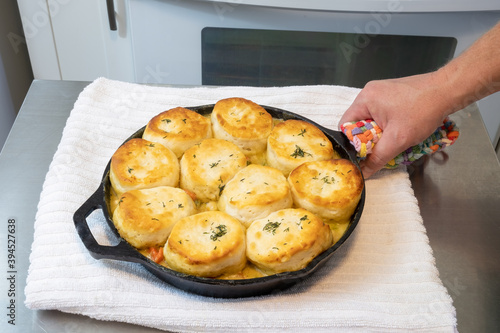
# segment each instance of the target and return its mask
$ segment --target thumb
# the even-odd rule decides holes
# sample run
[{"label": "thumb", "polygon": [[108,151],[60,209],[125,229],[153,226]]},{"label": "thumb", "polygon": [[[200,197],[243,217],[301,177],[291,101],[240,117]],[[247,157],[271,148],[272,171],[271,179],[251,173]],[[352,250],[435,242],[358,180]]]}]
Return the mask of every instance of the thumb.
[{"label": "thumb", "polygon": [[338,124],[338,128],[347,122],[371,119],[372,117],[366,106],[362,101],[362,99],[358,97],[354,101],[343,114]]}]

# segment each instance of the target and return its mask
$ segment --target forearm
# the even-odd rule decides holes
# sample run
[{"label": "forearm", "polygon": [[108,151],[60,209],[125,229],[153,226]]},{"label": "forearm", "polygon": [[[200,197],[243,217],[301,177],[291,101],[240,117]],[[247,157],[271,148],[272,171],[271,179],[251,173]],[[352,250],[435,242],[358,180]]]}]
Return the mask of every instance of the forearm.
[{"label": "forearm", "polygon": [[470,104],[479,100],[493,93],[500,91],[500,23],[493,28],[479,39],[468,49],[463,53],[443,67],[434,73],[436,84],[442,86],[441,93],[441,97],[448,106],[445,115],[450,114],[463,108]]}]

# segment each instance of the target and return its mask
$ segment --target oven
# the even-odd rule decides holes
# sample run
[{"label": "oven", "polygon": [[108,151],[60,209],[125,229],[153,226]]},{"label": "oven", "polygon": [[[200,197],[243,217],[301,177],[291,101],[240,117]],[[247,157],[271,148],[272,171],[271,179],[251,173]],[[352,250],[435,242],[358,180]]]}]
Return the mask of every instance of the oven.
[{"label": "oven", "polygon": [[[461,52],[500,20],[500,1],[496,0],[334,0],[287,1],[279,0],[92,0],[82,2],[66,0],[42,0],[38,2],[18,0],[35,77],[68,80],[92,80],[100,76],[139,83],[189,85],[235,85],[270,86],[332,84],[361,87],[369,80],[403,76],[426,72],[436,69]],[[497,94],[486,98],[478,103],[492,142],[496,144],[500,135],[500,114],[498,108],[500,98]]]}]

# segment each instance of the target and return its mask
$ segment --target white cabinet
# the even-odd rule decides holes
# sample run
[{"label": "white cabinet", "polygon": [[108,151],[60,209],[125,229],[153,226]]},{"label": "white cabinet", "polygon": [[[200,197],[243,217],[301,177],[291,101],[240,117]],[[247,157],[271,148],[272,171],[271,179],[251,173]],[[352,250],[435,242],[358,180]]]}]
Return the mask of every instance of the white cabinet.
[{"label": "white cabinet", "polygon": [[111,31],[109,27],[105,0],[18,0],[22,20],[35,78],[42,79],[85,80],[93,80],[98,77],[103,76],[126,81],[134,81],[132,52],[126,0],[115,0],[115,8],[118,27],[118,31]]},{"label": "white cabinet", "polygon": [[4,68],[2,64],[2,58],[0,53],[0,151],[1,151],[5,141],[14,122],[16,115],[15,109],[13,104],[12,99],[9,93],[9,88],[8,83],[6,77]]}]

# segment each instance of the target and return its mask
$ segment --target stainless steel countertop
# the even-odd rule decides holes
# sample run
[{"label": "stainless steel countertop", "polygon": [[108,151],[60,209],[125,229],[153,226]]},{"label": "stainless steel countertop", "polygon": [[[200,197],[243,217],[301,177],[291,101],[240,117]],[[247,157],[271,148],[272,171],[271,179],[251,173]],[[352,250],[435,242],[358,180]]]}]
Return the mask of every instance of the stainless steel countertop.
[{"label": "stainless steel countertop", "polygon": [[[441,153],[425,157],[413,164],[408,169],[440,275],[456,307],[459,332],[500,332],[500,260],[496,257],[500,252],[500,166],[477,107],[473,105],[451,116],[459,126],[461,134],[456,144]],[[99,321],[82,316],[63,313],[58,311],[31,311],[24,306],[24,292],[34,231],[33,227],[38,202],[45,176],[62,135],[62,131],[75,101],[81,91],[90,82],[54,81],[40,81],[34,80],[0,155],[0,182],[4,187],[0,194],[0,219],[2,226],[0,237],[2,241],[1,266],[5,275],[0,281],[2,297],[0,331],[5,332],[117,332],[148,332],[156,330],[127,324]],[[10,226],[14,225],[16,245],[14,268],[9,268],[7,242]],[[15,325],[9,324],[10,304],[12,299],[15,303]],[[7,295],[13,291],[16,296]],[[16,282],[12,288],[11,281]]]}]

